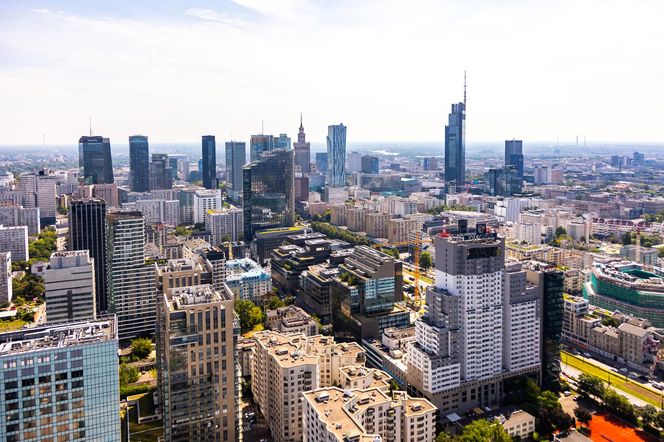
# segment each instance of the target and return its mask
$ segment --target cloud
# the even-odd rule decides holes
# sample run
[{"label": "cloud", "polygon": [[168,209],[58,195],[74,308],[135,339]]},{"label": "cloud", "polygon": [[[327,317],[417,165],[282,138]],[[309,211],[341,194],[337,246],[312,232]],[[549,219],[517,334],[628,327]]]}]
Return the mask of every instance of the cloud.
[{"label": "cloud", "polygon": [[36,8],[34,9],[30,9],[30,11],[35,13],[42,14],[50,14],[51,12],[49,9],[45,8]]},{"label": "cloud", "polygon": [[198,18],[202,20],[212,21],[234,26],[242,26],[247,25],[245,21],[239,18],[224,12],[219,12],[211,9],[201,8],[187,8],[184,13],[187,16]]},{"label": "cloud", "polygon": [[231,0],[236,4],[265,16],[294,21],[300,21],[314,18],[318,14],[318,10],[307,0]]}]

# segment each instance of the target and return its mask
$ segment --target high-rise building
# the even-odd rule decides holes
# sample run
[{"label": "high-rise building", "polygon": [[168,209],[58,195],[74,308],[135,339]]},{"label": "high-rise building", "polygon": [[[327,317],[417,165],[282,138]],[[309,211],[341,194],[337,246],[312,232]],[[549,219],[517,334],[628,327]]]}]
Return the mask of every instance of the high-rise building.
[{"label": "high-rise building", "polygon": [[379,160],[378,156],[368,154],[361,157],[361,172],[364,173],[379,174]]},{"label": "high-rise building", "polygon": [[37,206],[32,208],[14,205],[15,206],[0,207],[0,225],[8,227],[27,226],[29,235],[37,235],[41,229],[40,216],[40,210]]},{"label": "high-rise building", "polygon": [[357,246],[339,267],[339,276],[335,279],[334,296],[338,303],[338,308],[333,311],[333,322],[338,326],[354,334],[358,341],[370,337],[378,338],[386,328],[393,327],[401,328],[410,325],[410,313],[406,310],[397,307],[396,303],[403,300],[403,279],[401,262],[386,254],[367,246]]},{"label": "high-rise building", "polygon": [[143,215],[139,212],[123,211],[118,211],[107,214],[107,263],[108,287],[110,310],[117,315],[118,325],[118,338],[123,341],[142,336],[152,336],[155,331],[156,307],[155,282],[154,269],[145,263],[145,227]]},{"label": "high-rise building", "polygon": [[290,150],[291,148],[291,141],[290,137],[287,136],[287,134],[281,134],[277,137],[273,137],[273,143],[274,149],[283,149]]},{"label": "high-rise building", "polygon": [[523,179],[524,163],[524,157],[522,148],[523,140],[511,140],[505,140],[505,164],[506,166],[510,165],[515,167],[517,172],[517,177],[522,180]]},{"label": "high-rise building", "polygon": [[328,134],[326,139],[327,143],[328,177],[327,181],[329,186],[336,187],[342,187],[346,185],[345,163],[346,157],[346,137],[347,127],[342,124],[337,125],[332,125],[328,126]]},{"label": "high-rise building", "polygon": [[259,160],[263,154],[263,153],[271,151],[274,149],[274,137],[271,135],[257,134],[259,135],[251,135],[250,142],[250,160],[251,162]]},{"label": "high-rise building", "polygon": [[448,123],[445,127],[445,180],[449,189],[459,188],[465,186],[465,128],[466,110],[465,83],[464,86],[464,101],[459,103],[452,104],[451,111],[448,118]]},{"label": "high-rise building", "polygon": [[242,418],[240,411],[239,367],[235,344],[239,335],[239,322],[234,315],[232,294],[228,290],[216,291],[209,284],[171,289],[160,297],[157,330],[157,369],[159,390],[162,403],[165,442],[188,441],[236,441],[240,435]]},{"label": "high-rise building", "polygon": [[130,180],[132,192],[148,192],[150,189],[149,160],[149,152],[148,137],[141,135],[134,135],[129,137],[130,172]]},{"label": "high-rise building", "polygon": [[27,173],[21,174],[18,184],[18,189],[21,195],[22,203],[25,207],[35,208],[39,208],[40,220],[40,224],[55,224],[56,214],[56,177],[47,170],[42,169],[32,173]]},{"label": "high-rise building", "polygon": [[167,154],[159,153],[153,153],[149,167],[150,186],[150,190],[171,189],[173,179],[172,172]]},{"label": "high-rise building", "polygon": [[193,215],[192,219],[193,223],[205,223],[205,215],[208,210],[222,210],[222,205],[221,190],[219,189],[211,190],[213,189],[207,189],[203,190],[197,190],[194,192],[192,206]]},{"label": "high-rise building", "polygon": [[350,174],[361,171],[362,165],[362,156],[360,152],[350,151],[347,156],[348,162],[348,173]]},{"label": "high-rise building", "polygon": [[243,233],[243,209],[234,207],[232,208],[226,208],[219,210],[208,209],[204,214],[205,226],[206,230],[211,232],[212,239],[211,244],[216,245],[226,241],[238,241]]},{"label": "high-rise building", "polygon": [[298,139],[296,143],[294,143],[294,158],[295,166],[299,166],[301,173],[305,175],[311,173],[311,165],[310,142],[306,142],[306,138],[302,122],[302,115],[298,135]]},{"label": "high-rise building", "polygon": [[244,241],[251,241],[257,231],[267,229],[293,226],[294,220],[294,185],[293,162],[293,151],[278,149],[262,155],[261,159],[252,162],[243,166],[243,197],[244,219]]},{"label": "high-rise building", "polygon": [[533,287],[526,284],[525,272],[516,263],[505,269],[504,239],[487,230],[481,222],[472,233],[466,230],[466,223],[459,222],[458,234],[443,233],[435,238],[435,284],[426,291],[426,314],[416,322],[416,341],[409,349],[407,374],[409,383],[431,400],[444,413],[452,412],[463,413],[475,407],[489,407],[499,404],[503,397],[502,387],[504,380],[521,375],[537,376],[540,370],[539,343],[540,331],[538,318],[540,305],[538,294]]},{"label": "high-rise building", "polygon": [[94,263],[96,306],[97,314],[109,311],[109,295],[107,289],[106,246],[106,205],[103,200],[95,199],[73,200],[70,205],[69,216],[69,228],[68,249],[73,250],[88,250],[90,257]]},{"label": "high-rise building", "polygon": [[6,227],[0,225],[0,251],[11,252],[11,257],[13,261],[25,261],[29,260],[28,237],[28,231],[26,226]]},{"label": "high-rise building", "polygon": [[206,135],[202,137],[202,168],[201,170],[203,185],[206,189],[217,189],[216,170],[216,145],[215,136],[211,135]]},{"label": "high-rise building", "polygon": [[490,195],[495,196],[502,196],[507,197],[522,193],[522,187],[523,179],[518,177],[518,173],[516,167],[512,165],[507,165],[503,167],[495,169],[493,168],[484,174],[485,191]]},{"label": "high-rise building", "polygon": [[238,201],[242,194],[242,168],[246,160],[246,142],[240,142],[232,141],[225,143],[226,155],[226,172],[227,192],[232,199]]},{"label": "high-rise building", "polygon": [[36,440],[100,440],[112,442],[121,442],[121,432],[119,415],[120,397],[118,370],[118,342],[115,318],[111,317],[102,320],[54,325],[48,324],[44,326],[0,334],[0,393],[3,397],[0,418],[3,424],[0,430],[0,439],[7,441]]},{"label": "high-rise building", "polygon": [[326,174],[328,173],[328,153],[326,152],[317,152],[315,155],[315,160],[317,168],[319,172],[319,173]]},{"label": "high-rise building", "polygon": [[11,301],[13,297],[12,282],[12,275],[11,252],[0,252],[0,303],[12,302]]},{"label": "high-rise building", "polygon": [[82,179],[83,183],[87,185],[94,184],[109,184],[114,182],[110,142],[108,138],[104,138],[100,136],[82,136],[79,141],[79,175]]},{"label": "high-rise building", "polygon": [[93,263],[87,250],[79,251],[56,252],[51,255],[49,265],[44,273],[46,305],[46,319],[49,323],[92,320],[96,318],[95,276]]},{"label": "high-rise building", "polygon": [[547,166],[538,165],[540,166],[535,166],[534,171],[534,184],[539,185],[544,184],[548,184],[550,180],[550,168]]}]

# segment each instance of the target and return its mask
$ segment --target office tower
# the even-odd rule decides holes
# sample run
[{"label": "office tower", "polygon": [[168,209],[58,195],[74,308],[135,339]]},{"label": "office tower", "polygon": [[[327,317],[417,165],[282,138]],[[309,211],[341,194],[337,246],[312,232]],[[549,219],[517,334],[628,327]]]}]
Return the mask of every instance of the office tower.
[{"label": "office tower", "polygon": [[205,213],[209,210],[222,210],[222,204],[221,189],[206,189],[204,190],[196,190],[193,195],[192,208],[192,219],[193,223],[205,223]]},{"label": "office tower", "polygon": [[281,134],[277,137],[273,137],[273,148],[276,149],[281,149],[290,150],[291,148],[291,141],[290,137],[287,136],[287,134]]},{"label": "office tower", "polygon": [[203,186],[207,189],[217,189],[216,170],[216,145],[215,136],[211,135],[202,136],[202,160],[201,167],[199,167],[202,176]]},{"label": "office tower", "polygon": [[[407,377],[410,383],[434,403],[444,413],[454,412],[463,413],[475,407],[491,407],[499,404],[503,397],[502,386],[505,380],[516,376],[527,375],[536,376],[540,371],[539,355],[536,348],[540,336],[536,319],[539,309],[539,297],[525,283],[521,269],[512,266],[506,271],[504,253],[504,239],[493,232],[487,232],[485,224],[479,223],[473,232],[466,231],[466,223],[459,222],[458,232],[452,235],[446,232],[435,238],[435,284],[426,291],[426,314],[416,322],[416,341],[409,349]],[[525,320],[531,321],[524,328]]]},{"label": "office tower", "polygon": [[165,442],[188,441],[235,441],[241,434],[239,371],[235,343],[239,335],[239,322],[234,315],[232,294],[228,290],[218,291],[206,284],[180,288],[174,288],[160,295],[157,330],[157,366],[158,382],[163,414],[164,438]]},{"label": "office tower", "polygon": [[553,265],[531,261],[526,263],[527,279],[529,283],[536,285],[541,301],[541,326],[542,330],[540,342],[540,349],[542,372],[542,385],[549,387],[558,384],[561,371],[560,353],[564,318],[564,299],[563,295],[564,281],[564,273]]},{"label": "office tower", "polygon": [[114,182],[110,142],[108,138],[104,138],[100,136],[82,136],[79,141],[79,175],[82,179],[83,184],[89,185],[92,184],[109,184]]},{"label": "office tower", "polygon": [[361,157],[361,172],[364,173],[379,174],[379,160],[378,156],[366,154]]},{"label": "office tower", "polygon": [[205,229],[211,233],[212,238],[211,245],[217,245],[223,242],[230,241],[237,242],[243,233],[243,210],[240,208],[224,208],[220,210],[209,209],[204,213]]},{"label": "office tower", "polygon": [[539,185],[548,184],[550,180],[550,170],[548,166],[543,166],[535,166],[534,171],[535,172],[534,177],[534,184]]},{"label": "office tower", "polygon": [[465,80],[465,73],[464,76],[464,101],[456,104],[452,104],[451,111],[448,117],[448,125],[445,126],[445,180],[449,189],[453,190],[461,188],[465,185],[465,119],[466,103]]},{"label": "office tower", "polygon": [[310,163],[311,159],[310,150],[310,142],[307,142],[302,122],[302,115],[298,135],[297,141],[294,145],[294,159],[295,165],[299,166],[301,174],[309,174],[311,171]]},{"label": "office tower", "polygon": [[522,149],[523,140],[511,140],[505,140],[505,164],[506,166],[510,165],[515,167],[517,172],[517,177],[522,180],[523,179],[524,161],[524,157]]},{"label": "office tower", "polygon": [[12,275],[11,252],[0,252],[0,303],[4,303],[11,302],[13,296],[12,279]]},{"label": "office tower", "polygon": [[244,241],[251,241],[257,231],[276,228],[293,226],[294,220],[294,185],[293,162],[293,152],[280,149],[264,153],[260,160],[251,162],[243,167],[243,197],[244,219]]},{"label": "office tower", "polygon": [[95,199],[71,201],[69,213],[69,231],[68,246],[69,250],[88,250],[90,257],[94,263],[96,304],[97,314],[108,311],[109,305],[107,286],[106,251],[106,205],[103,200]]},{"label": "office tower", "polygon": [[35,208],[39,208],[40,220],[40,224],[55,224],[56,214],[56,199],[57,195],[56,188],[56,177],[50,174],[48,170],[41,169],[33,173],[27,173],[21,174],[17,187],[21,195],[22,203],[25,207]]},{"label": "office tower", "polygon": [[508,165],[497,169],[491,169],[484,174],[485,190],[489,195],[496,196],[502,196],[507,197],[519,194],[522,192],[522,187],[523,179],[518,177],[518,173],[516,167],[512,165]]},{"label": "office tower", "polygon": [[3,424],[0,430],[0,439],[7,441],[32,440],[80,440],[120,442],[121,432],[119,415],[120,397],[118,370],[118,344],[115,319],[111,317],[103,320],[44,326],[0,334],[0,363],[4,369],[0,371],[0,392],[3,398],[0,417]]},{"label": "office tower", "polygon": [[402,266],[401,262],[386,254],[367,246],[357,246],[339,267],[339,276],[335,278],[334,297],[339,304],[333,312],[333,320],[335,327],[339,327],[352,333],[358,341],[365,338],[372,337],[377,338],[381,336],[383,330],[389,327],[407,327],[410,323],[410,313],[406,310],[397,308],[395,304],[403,300],[403,285]]},{"label": "office tower", "polygon": [[7,227],[26,226],[28,229],[28,235],[36,235],[41,231],[40,216],[40,209],[37,207],[31,208],[13,205],[15,206],[0,207],[0,224]]},{"label": "office tower", "polygon": [[11,257],[13,261],[29,261],[28,236],[27,226],[7,227],[0,225],[0,251],[11,252]]},{"label": "office tower", "polygon": [[130,173],[130,182],[132,191],[137,192],[147,192],[150,190],[149,157],[149,152],[148,137],[140,135],[129,136]]},{"label": "office tower", "polygon": [[347,127],[342,124],[337,125],[332,125],[328,126],[328,134],[326,139],[327,143],[328,177],[327,182],[329,186],[336,187],[342,187],[346,185],[345,163],[346,157],[346,137]]},{"label": "office tower", "polygon": [[316,165],[319,172],[319,173],[326,174],[328,173],[328,153],[326,152],[317,152],[315,156]]},{"label": "office tower", "polygon": [[274,137],[271,135],[258,134],[260,135],[251,135],[250,142],[250,160],[251,162],[259,160],[263,154],[263,153],[271,151],[274,149]]},{"label": "office tower", "polygon": [[154,269],[145,263],[145,231],[144,218],[140,212],[122,211],[107,213],[107,265],[108,287],[110,310],[116,314],[118,323],[118,337],[121,342],[141,336],[152,336],[155,331],[156,299]]},{"label": "office tower", "polygon": [[56,252],[51,255],[49,265],[44,273],[46,308],[46,319],[48,323],[92,320],[96,318],[95,276],[93,263],[87,250]]},{"label": "office tower", "polygon": [[227,192],[230,198],[236,201],[242,196],[242,168],[246,160],[246,144],[243,142],[230,141],[225,143],[226,155],[226,172]]},{"label": "office tower", "polygon": [[153,153],[149,167],[150,186],[150,190],[172,189],[172,172],[167,154],[157,153]]},{"label": "office tower", "polygon": [[361,171],[362,165],[362,157],[361,153],[352,151],[348,155],[348,173],[350,174]]},{"label": "office tower", "polygon": [[190,165],[188,156],[183,154],[176,154],[168,153],[169,164],[171,168],[172,176],[173,180],[182,181],[188,181],[190,173]]},{"label": "office tower", "polygon": [[424,158],[423,162],[423,166],[426,171],[437,171],[438,169],[438,159],[435,157],[427,157],[429,158]]}]

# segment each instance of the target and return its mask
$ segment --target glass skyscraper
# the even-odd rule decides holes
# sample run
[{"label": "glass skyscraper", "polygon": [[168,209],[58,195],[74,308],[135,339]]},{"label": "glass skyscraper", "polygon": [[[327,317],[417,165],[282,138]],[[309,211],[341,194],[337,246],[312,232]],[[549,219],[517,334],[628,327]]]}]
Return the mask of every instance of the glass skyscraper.
[{"label": "glass skyscraper", "polygon": [[510,165],[515,167],[517,172],[517,177],[522,180],[523,179],[524,163],[524,158],[522,148],[522,140],[511,140],[505,140],[505,164],[506,166]]},{"label": "glass skyscraper", "polygon": [[118,343],[115,317],[100,320],[44,326],[0,334],[0,395],[3,399],[0,409],[0,440],[14,442],[26,440],[39,441],[120,441],[120,397],[118,371]]},{"label": "glass skyscraper", "polygon": [[226,180],[229,191],[228,192],[232,199],[238,199],[241,195],[243,183],[242,168],[246,160],[246,146],[245,142],[230,141],[225,143],[226,157]]},{"label": "glass skyscraper", "polygon": [[327,174],[328,170],[328,156],[327,152],[317,152],[315,155],[315,159],[317,168],[319,173]]},{"label": "glass skyscraper", "polygon": [[271,135],[266,135],[260,134],[258,135],[252,135],[250,139],[250,161],[256,161],[260,159],[262,154],[265,152],[273,150],[274,146],[274,137]]},{"label": "glass skyscraper", "polygon": [[328,175],[328,185],[334,187],[343,187],[346,183],[345,167],[346,153],[346,131],[347,127],[340,123],[339,125],[332,125],[328,126],[327,145]]},{"label": "glass skyscraper", "polygon": [[465,183],[465,102],[453,104],[449,116],[448,123],[445,127],[445,180],[449,188],[462,187]]},{"label": "glass skyscraper", "polygon": [[108,138],[104,138],[100,136],[82,136],[79,140],[79,174],[82,179],[84,184],[88,185],[93,184],[110,184],[114,182],[110,142]]},{"label": "glass skyscraper", "polygon": [[216,170],[216,145],[215,136],[211,135],[202,136],[202,171],[201,169],[203,185],[206,189],[217,189]]},{"label": "glass skyscraper", "polygon": [[135,192],[147,192],[150,190],[149,175],[149,148],[147,136],[137,135],[129,136],[129,144],[131,189]]},{"label": "glass skyscraper", "polygon": [[173,176],[168,154],[158,153],[153,153],[149,167],[150,185],[150,190],[172,189]]},{"label": "glass skyscraper", "polygon": [[97,314],[108,311],[109,307],[107,288],[106,271],[106,203],[100,199],[87,199],[83,200],[75,200],[70,203],[69,217],[69,231],[68,246],[69,250],[88,250],[90,257],[94,260],[96,303]]},{"label": "glass skyscraper", "polygon": [[294,222],[294,194],[293,151],[289,150],[278,149],[264,154],[260,160],[251,162],[243,167],[243,197],[244,219],[244,242],[252,241],[256,232],[260,230],[292,226]]}]

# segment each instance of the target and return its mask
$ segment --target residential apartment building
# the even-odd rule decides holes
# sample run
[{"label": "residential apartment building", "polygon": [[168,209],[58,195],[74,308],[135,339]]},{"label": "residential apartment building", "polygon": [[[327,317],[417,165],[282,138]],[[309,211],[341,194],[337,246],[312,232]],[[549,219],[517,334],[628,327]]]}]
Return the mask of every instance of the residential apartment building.
[{"label": "residential apartment building", "polygon": [[15,205],[14,206],[0,207],[0,224],[7,227],[26,226],[28,229],[28,235],[37,235],[41,229],[40,218],[40,207],[34,207],[32,208]]},{"label": "residential apartment building", "polygon": [[7,252],[11,252],[11,257],[13,261],[25,261],[29,260],[28,243],[28,228],[25,226],[7,227],[0,225],[0,251]]},{"label": "residential apartment building", "polygon": [[210,231],[212,236],[212,244],[217,245],[223,242],[229,240],[234,242],[239,240],[243,235],[243,209],[239,208],[225,208],[221,210],[208,209],[204,214],[206,230]]},{"label": "residential apartment building", "polygon": [[217,189],[212,190],[208,189],[206,190],[196,190],[193,196],[193,223],[205,223],[205,215],[208,210],[221,210],[222,208],[221,190]]},{"label": "residential apartment building", "polygon": [[266,317],[267,327],[271,330],[283,333],[301,333],[307,336],[312,336],[318,334],[318,323],[312,317],[299,307],[292,305],[266,311]]},{"label": "residential apartment building", "polygon": [[226,278],[225,283],[237,299],[248,300],[256,302],[261,301],[264,296],[271,293],[272,285],[270,274],[268,271],[249,258],[243,258],[239,259],[226,261]]},{"label": "residential apartment building", "polygon": [[12,282],[12,275],[11,252],[0,252],[0,303],[12,302],[11,301],[13,297]]},{"label": "residential apartment building", "polygon": [[162,294],[158,303],[157,340],[157,368],[159,392],[162,402],[164,433],[164,440],[168,442],[187,441],[237,441],[241,434],[242,416],[240,411],[240,371],[235,344],[239,336],[239,323],[233,311],[233,295],[227,290],[219,292],[209,285],[195,285],[187,287],[173,288]]}]

